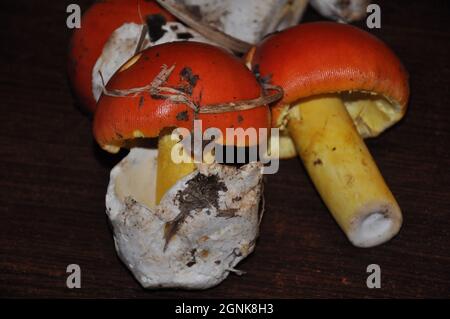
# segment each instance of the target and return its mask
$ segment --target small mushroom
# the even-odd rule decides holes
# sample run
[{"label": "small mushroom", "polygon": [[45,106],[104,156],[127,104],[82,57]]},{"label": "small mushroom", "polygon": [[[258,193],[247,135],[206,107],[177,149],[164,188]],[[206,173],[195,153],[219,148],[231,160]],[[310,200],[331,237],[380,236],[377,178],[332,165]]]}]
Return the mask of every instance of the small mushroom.
[{"label": "small mushroom", "polygon": [[401,211],[394,197],[386,184],[362,138],[377,136],[400,120],[405,113],[409,94],[407,73],[397,57],[383,42],[371,35],[353,26],[328,22],[302,24],[269,37],[247,56],[253,67],[257,68],[262,76],[270,76],[273,83],[284,87],[285,97],[272,108],[273,125],[284,130],[286,139],[292,138],[291,143],[285,142],[282,146],[288,149],[280,149],[281,156],[288,157],[298,153],[322,198],[337,222],[354,245],[361,247],[371,247],[387,241],[399,231],[402,221]]},{"label": "small mushroom", "polygon": [[[207,288],[223,280],[236,263],[252,251],[259,225],[258,212],[262,179],[262,164],[252,163],[239,169],[217,164],[194,163],[192,160],[180,163],[173,162],[172,152],[175,147],[188,157],[193,156],[178,139],[172,140],[171,130],[178,128],[194,130],[194,120],[202,120],[202,133],[208,128],[216,128],[223,134],[223,145],[244,146],[256,146],[260,141],[244,139],[241,134],[250,128],[260,129],[269,127],[269,110],[266,102],[256,103],[250,108],[238,108],[242,101],[260,101],[262,90],[257,80],[241,61],[222,49],[206,44],[191,42],[173,42],[152,47],[143,51],[124,64],[108,83],[98,103],[93,125],[94,138],[104,150],[115,153],[122,147],[132,147],[142,138],[158,138],[158,150],[150,153],[135,150],[126,161],[112,172],[107,199],[108,213],[115,227],[115,235],[118,251],[130,269],[145,287],[166,287]],[[193,250],[198,251],[200,238],[214,238],[202,246],[211,253],[188,253]],[[238,140],[227,138],[227,127],[239,129],[235,135]],[[148,163],[149,174],[142,173],[144,169],[139,163]],[[202,258],[206,261],[195,267],[193,262]],[[231,258],[235,249],[245,252]],[[218,260],[224,262],[220,267],[214,262]],[[147,182],[145,176],[155,180]],[[136,202],[129,200],[130,195]]]}]

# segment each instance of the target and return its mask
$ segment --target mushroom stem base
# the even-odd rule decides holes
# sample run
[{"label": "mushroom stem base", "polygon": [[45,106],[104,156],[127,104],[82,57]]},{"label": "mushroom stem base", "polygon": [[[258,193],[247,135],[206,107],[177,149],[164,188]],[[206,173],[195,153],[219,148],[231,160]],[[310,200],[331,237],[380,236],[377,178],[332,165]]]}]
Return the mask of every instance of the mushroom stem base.
[{"label": "mushroom stem base", "polygon": [[341,99],[336,95],[325,95],[302,101],[291,109],[289,115],[288,129],[298,152],[312,180],[325,203],[335,219],[352,243],[359,247],[371,247],[387,241],[397,234],[401,226],[402,218],[400,209],[394,197],[385,182],[372,157],[357,130]]},{"label": "mushroom stem base", "polygon": [[[182,145],[176,140],[172,140],[171,134],[163,134],[159,136],[158,145],[157,170],[156,197],[156,204],[158,204],[167,191],[179,180],[194,171],[196,167],[193,160],[187,156],[182,148]],[[175,162],[171,155],[176,154],[186,160],[180,163]]]}]

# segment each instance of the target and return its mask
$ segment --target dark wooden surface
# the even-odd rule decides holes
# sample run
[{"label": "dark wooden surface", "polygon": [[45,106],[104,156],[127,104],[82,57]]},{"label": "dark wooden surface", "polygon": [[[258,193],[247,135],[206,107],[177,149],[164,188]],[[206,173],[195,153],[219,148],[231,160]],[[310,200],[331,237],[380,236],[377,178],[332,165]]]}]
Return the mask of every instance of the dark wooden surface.
[{"label": "dark wooden surface", "polygon": [[[121,157],[106,154],[97,148],[92,139],[89,119],[78,110],[70,91],[65,72],[66,54],[70,31],[65,27],[66,5],[74,1],[29,1],[5,1],[1,6],[0,95],[0,297],[136,297],[140,298],[247,297],[259,298],[348,297],[450,297],[450,89],[450,10],[449,1],[378,1],[382,9],[382,28],[373,32],[393,48],[410,72],[412,93],[408,115],[402,122],[379,138],[366,142],[403,210],[405,223],[399,235],[389,243],[373,249],[359,249],[351,246],[330,216],[311,184],[299,160],[295,159],[283,162],[279,173],[268,178],[265,190],[267,207],[256,251],[238,267],[248,273],[241,277],[232,275],[220,285],[206,291],[189,292],[176,290],[144,291],[117,258],[104,209],[104,198],[110,169]],[[67,264],[80,264],[82,271],[82,289],[68,290],[65,285]],[[366,266],[372,263],[380,264],[382,271],[382,288],[370,290],[366,286]],[[316,14],[309,10],[307,20],[319,19]],[[84,10],[90,1],[77,0]]]}]

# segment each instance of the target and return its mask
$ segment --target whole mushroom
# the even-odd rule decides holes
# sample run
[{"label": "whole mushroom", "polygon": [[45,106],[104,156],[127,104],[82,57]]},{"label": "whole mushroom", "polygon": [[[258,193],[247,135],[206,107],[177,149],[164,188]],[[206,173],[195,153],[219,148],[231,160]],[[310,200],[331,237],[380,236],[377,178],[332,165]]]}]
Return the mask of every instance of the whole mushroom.
[{"label": "whole mushroom", "polygon": [[329,22],[319,22],[302,24],[270,36],[248,54],[247,59],[260,76],[284,88],[284,98],[272,108],[272,125],[281,128],[284,133],[284,140],[280,145],[280,156],[287,158],[298,153],[319,193],[337,222],[354,245],[361,247],[371,247],[385,242],[398,233],[402,223],[402,215],[398,204],[385,182],[362,138],[377,136],[400,120],[405,113],[409,95],[408,76],[400,61],[386,45],[375,37],[353,26]]},{"label": "whole mushroom", "polygon": [[260,218],[259,205],[261,193],[262,164],[254,162],[237,169],[226,165],[188,162],[174,163],[172,156],[173,147],[186,150],[177,137],[174,141],[170,131],[176,128],[194,129],[194,120],[202,120],[202,130],[213,127],[223,132],[223,145],[248,146],[257,145],[260,141],[243,139],[241,133],[236,133],[237,140],[227,138],[227,128],[265,130],[269,125],[269,108],[261,99],[263,92],[258,81],[239,59],[218,47],[194,42],[175,42],[155,46],[143,51],[124,64],[108,83],[98,103],[93,125],[95,139],[103,149],[113,153],[124,147],[136,146],[133,141],[158,137],[158,150],[133,148],[129,156],[112,171],[107,197],[107,211],[113,225],[117,250],[122,259],[143,286],[153,288],[163,287],[206,288],[216,284],[223,280],[239,261],[254,249]]}]

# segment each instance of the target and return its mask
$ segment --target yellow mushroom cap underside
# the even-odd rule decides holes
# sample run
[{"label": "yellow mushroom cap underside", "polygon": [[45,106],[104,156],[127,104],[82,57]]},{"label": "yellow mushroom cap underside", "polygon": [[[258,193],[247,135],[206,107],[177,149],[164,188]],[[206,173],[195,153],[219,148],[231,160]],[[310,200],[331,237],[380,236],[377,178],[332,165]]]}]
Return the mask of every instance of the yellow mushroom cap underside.
[{"label": "yellow mushroom cap underside", "polygon": [[[268,37],[254,49],[250,50],[246,57],[247,63],[264,80],[269,80],[273,84],[281,86],[284,91],[284,97],[272,109],[272,126],[285,129],[289,118],[289,109],[297,105],[306,99],[325,94],[339,95],[346,107],[360,135],[364,138],[377,136],[402,118],[406,111],[409,93],[408,75],[400,60],[388,46],[369,33],[349,25],[327,22],[314,22],[301,24]],[[282,158],[295,156],[288,135],[281,134],[284,140],[280,145],[287,148],[279,153]]]},{"label": "yellow mushroom cap underside", "polygon": [[[364,138],[376,137],[403,118],[406,108],[393,101],[390,101],[385,97],[375,93],[359,91],[361,92],[345,92],[339,94],[359,134]],[[279,156],[283,159],[292,158],[298,155],[297,154],[294,143],[286,130],[286,126],[289,120],[290,114],[290,108],[302,101],[300,100],[289,105],[278,106],[272,110],[273,120],[273,125],[280,128]]]}]

